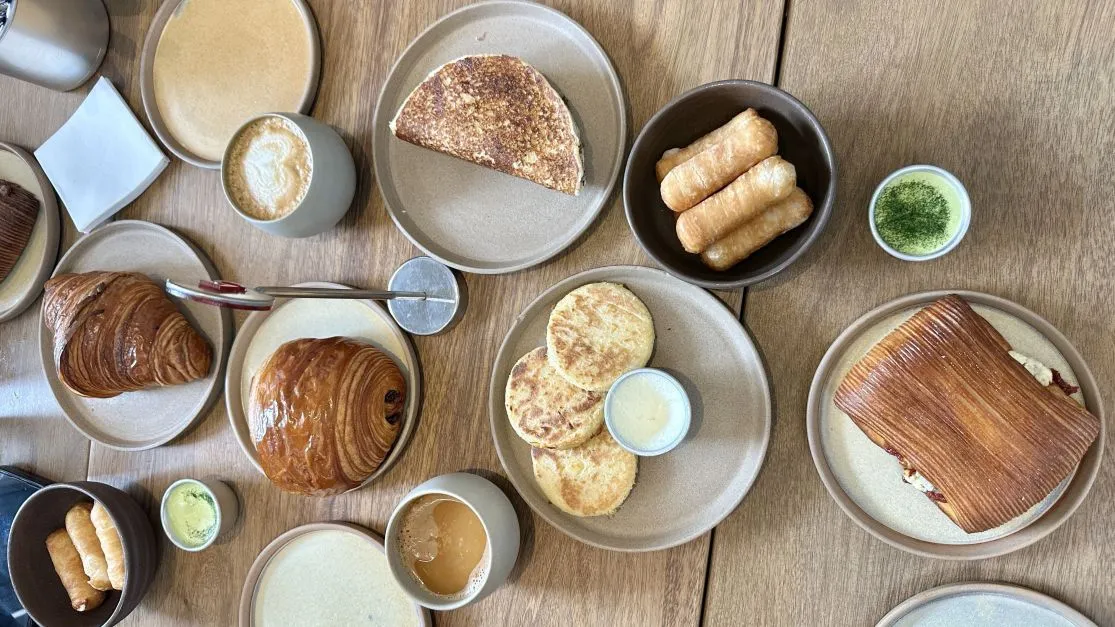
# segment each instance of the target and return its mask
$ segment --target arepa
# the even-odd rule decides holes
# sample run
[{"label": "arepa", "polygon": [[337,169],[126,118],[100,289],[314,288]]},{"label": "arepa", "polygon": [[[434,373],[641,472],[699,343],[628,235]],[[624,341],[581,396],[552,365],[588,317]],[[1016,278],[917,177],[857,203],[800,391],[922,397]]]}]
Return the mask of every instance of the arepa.
[{"label": "arepa", "polygon": [[618,377],[631,370],[645,366],[651,357],[655,338],[655,332],[651,315],[644,303],[626,287],[615,283],[602,282],[584,285],[570,292],[557,303],[550,315],[546,332],[547,356],[552,367],[571,384],[587,390],[605,392]]},{"label": "arepa", "polygon": [[476,55],[463,57],[445,64],[435,70],[413,90],[388,126],[398,139],[525,179],[567,194],[576,195],[582,187],[584,175],[581,140],[568,107],[554,88],[540,72],[519,58],[507,55]]},{"label": "arepa", "polygon": [[637,471],[637,457],[619,446],[606,429],[579,447],[561,450],[533,448],[531,453],[534,474],[539,487],[550,502],[565,513],[580,517],[607,515],[614,513],[627,498],[635,482]]},{"label": "arepa", "polygon": [[599,432],[603,424],[603,394],[584,390],[572,385],[554,371],[547,360],[545,347],[538,347],[520,358],[511,371],[505,390],[505,406],[510,423],[518,435],[534,447],[565,449],[580,445]]}]

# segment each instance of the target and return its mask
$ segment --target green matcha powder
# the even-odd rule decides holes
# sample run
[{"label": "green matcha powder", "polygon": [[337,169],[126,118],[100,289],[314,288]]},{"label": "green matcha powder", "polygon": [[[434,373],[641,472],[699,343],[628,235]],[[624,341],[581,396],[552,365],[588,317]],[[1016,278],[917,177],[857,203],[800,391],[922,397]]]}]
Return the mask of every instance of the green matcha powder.
[{"label": "green matcha powder", "polygon": [[884,188],[875,204],[875,226],[881,238],[895,250],[908,254],[928,254],[945,246],[954,234],[952,211],[949,201],[934,185],[918,179],[900,180]]}]

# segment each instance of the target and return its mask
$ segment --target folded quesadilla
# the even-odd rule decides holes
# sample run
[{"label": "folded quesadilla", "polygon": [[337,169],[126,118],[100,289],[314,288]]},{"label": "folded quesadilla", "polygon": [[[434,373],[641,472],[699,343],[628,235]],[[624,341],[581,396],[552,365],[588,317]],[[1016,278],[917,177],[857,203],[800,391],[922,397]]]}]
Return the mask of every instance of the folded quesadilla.
[{"label": "folded quesadilla", "polygon": [[1099,420],[1068,395],[1074,390],[1053,370],[1047,386],[1038,380],[1038,370],[1044,367],[1015,353],[995,328],[958,296],[950,295],[924,308],[881,340],[849,371],[836,392],[835,402],[873,442],[899,459],[907,481],[922,491],[965,532],[974,533],[995,528],[1020,515],[1049,495],[1075,468],[1100,431]]},{"label": "folded quesadilla", "polygon": [[574,196],[580,191],[584,175],[581,143],[569,109],[558,93],[541,73],[521,59],[506,55],[478,55],[460,58],[436,69],[411,93],[390,124],[391,131],[399,139],[531,181]]}]

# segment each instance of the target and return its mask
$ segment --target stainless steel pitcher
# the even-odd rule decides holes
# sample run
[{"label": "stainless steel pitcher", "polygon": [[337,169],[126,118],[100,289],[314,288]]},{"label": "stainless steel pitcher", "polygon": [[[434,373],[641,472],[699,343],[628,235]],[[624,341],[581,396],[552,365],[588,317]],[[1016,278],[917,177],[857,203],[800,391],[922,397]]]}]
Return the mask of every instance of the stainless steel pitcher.
[{"label": "stainless steel pitcher", "polygon": [[0,27],[0,73],[59,91],[69,91],[83,84],[98,70],[107,49],[109,34],[109,19],[102,0],[0,0],[0,4],[8,3],[6,23]]}]

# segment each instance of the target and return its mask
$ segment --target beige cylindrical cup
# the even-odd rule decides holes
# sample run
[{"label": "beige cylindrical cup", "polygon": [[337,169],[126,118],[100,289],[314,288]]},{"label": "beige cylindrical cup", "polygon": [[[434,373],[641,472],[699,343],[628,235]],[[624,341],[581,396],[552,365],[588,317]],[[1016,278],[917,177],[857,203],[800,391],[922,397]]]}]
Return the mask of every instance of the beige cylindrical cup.
[{"label": "beige cylindrical cup", "polygon": [[[234,134],[225,150],[221,166],[222,187],[229,203],[240,216],[255,227],[275,235],[296,238],[313,236],[334,227],[350,208],[355,193],[356,179],[355,164],[350,151],[338,133],[330,126],[311,117],[295,113],[268,113],[248,119]],[[230,157],[245,129],[258,120],[269,117],[283,118],[298,128],[309,149],[311,164],[308,187],[300,202],[286,214],[270,220],[256,218],[238,206],[230,189],[229,177]]]},{"label": "beige cylindrical cup", "polygon": [[[435,477],[417,486],[406,495],[392,513],[386,530],[384,544],[392,575],[406,593],[419,604],[432,610],[445,611],[455,609],[479,601],[490,594],[505,582],[516,562],[520,545],[520,530],[516,513],[508,497],[496,485],[481,476],[459,472]],[[486,567],[476,586],[454,597],[435,595],[420,583],[405,562],[400,545],[403,514],[416,499],[427,494],[441,494],[454,498],[471,508],[481,522],[487,536]]]}]

